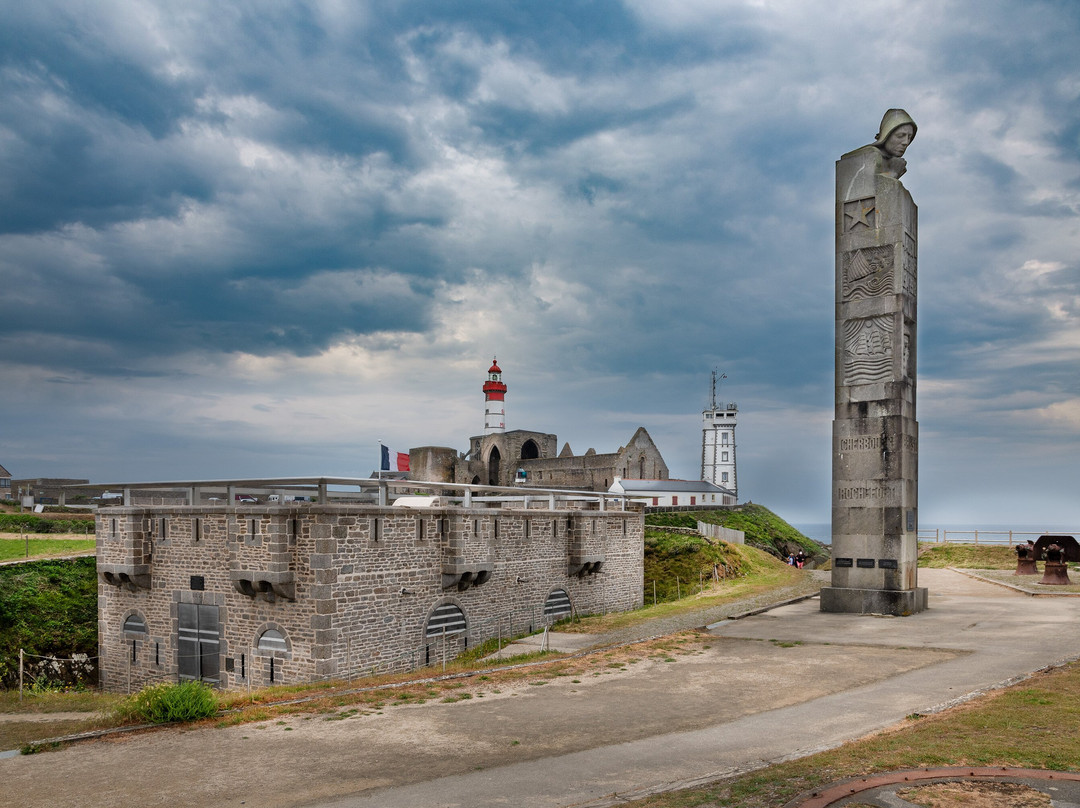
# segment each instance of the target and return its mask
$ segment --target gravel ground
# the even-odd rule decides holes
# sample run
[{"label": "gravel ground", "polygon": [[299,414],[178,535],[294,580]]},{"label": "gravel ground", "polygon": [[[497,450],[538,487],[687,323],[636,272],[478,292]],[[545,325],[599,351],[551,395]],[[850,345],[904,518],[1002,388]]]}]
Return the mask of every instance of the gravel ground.
[{"label": "gravel ground", "polygon": [[1041,584],[1042,575],[1017,575],[1011,570],[967,569],[956,569],[960,573],[985,580],[997,582],[1032,595],[1053,596],[1080,595],[1080,574],[1075,570],[1069,570],[1071,585],[1057,585]]}]

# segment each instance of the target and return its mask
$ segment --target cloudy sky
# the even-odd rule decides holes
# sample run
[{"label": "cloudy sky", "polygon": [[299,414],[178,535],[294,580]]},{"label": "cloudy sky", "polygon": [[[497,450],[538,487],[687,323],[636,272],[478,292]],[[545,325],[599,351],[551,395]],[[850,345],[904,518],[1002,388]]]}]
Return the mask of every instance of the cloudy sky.
[{"label": "cloudy sky", "polygon": [[663,0],[201,2],[0,0],[0,462],[16,476],[77,476],[102,481],[314,474],[365,476],[376,464],[377,444],[465,446],[483,427],[482,381],[494,354],[505,372],[508,427],[554,432],[575,451],[614,451],[644,424],[677,477],[699,476],[700,425],[713,367],[726,374],[719,398],[739,402],[739,497],[768,505],[791,521],[828,521],[833,390],[833,170],[838,155],[872,141],[884,109],[903,106],[920,124],[904,181],[920,208],[919,394],[921,522],[1028,523],[1077,529],[1080,518],[1080,3],[987,0],[876,2]]}]

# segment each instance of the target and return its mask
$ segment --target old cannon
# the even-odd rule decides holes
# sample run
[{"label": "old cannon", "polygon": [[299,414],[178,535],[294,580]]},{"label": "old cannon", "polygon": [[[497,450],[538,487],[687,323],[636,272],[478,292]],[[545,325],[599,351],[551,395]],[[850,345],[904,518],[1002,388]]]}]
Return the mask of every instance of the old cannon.
[{"label": "old cannon", "polygon": [[1020,543],[1014,548],[1017,555],[1017,564],[1015,572],[1016,575],[1033,575],[1038,574],[1038,570],[1036,562],[1034,542]]},{"label": "old cannon", "polygon": [[1044,574],[1040,583],[1050,585],[1069,585],[1071,582],[1068,576],[1067,563],[1080,561],[1080,544],[1073,536],[1061,535],[1043,535],[1035,543],[1035,558],[1044,560]]}]

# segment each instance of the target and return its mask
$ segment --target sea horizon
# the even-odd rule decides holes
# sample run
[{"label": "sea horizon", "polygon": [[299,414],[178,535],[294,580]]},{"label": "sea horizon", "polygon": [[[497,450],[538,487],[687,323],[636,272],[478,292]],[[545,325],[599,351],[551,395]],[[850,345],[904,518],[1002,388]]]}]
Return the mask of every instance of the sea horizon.
[{"label": "sea horizon", "polygon": [[[1014,543],[1018,534],[1025,540],[1047,534],[1057,534],[1072,535],[1080,540],[1080,523],[1069,527],[1056,523],[1042,524],[1027,522],[1005,523],[950,523],[935,522],[920,525],[919,530],[920,539],[924,541],[933,541],[933,536],[926,536],[934,531],[938,531],[939,540],[944,541],[947,530],[949,542],[972,543],[975,539],[974,532],[979,532],[978,543],[997,544],[1009,544],[1009,532],[1012,531]],[[831,523],[813,523],[791,522],[792,526],[808,537],[824,545],[831,545]]]}]

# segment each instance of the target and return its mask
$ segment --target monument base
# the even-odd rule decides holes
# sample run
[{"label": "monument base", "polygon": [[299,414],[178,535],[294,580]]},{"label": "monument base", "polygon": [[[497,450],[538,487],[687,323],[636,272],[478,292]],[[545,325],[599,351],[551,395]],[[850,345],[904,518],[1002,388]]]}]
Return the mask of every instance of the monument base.
[{"label": "monument base", "polygon": [[922,611],[928,608],[928,590],[924,586],[906,590],[886,590],[831,587],[823,587],[820,591],[820,608],[821,612],[860,614],[871,614],[897,616],[908,616]]}]

